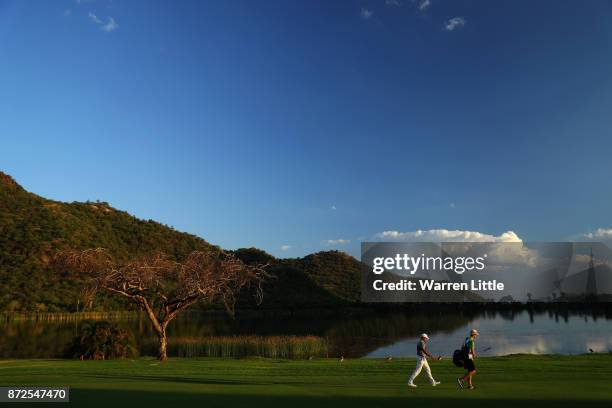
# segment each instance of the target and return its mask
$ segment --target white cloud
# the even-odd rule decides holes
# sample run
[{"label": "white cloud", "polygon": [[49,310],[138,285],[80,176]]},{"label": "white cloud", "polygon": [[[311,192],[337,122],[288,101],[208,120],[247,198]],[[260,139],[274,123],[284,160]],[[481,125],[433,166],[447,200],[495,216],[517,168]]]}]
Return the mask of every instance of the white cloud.
[{"label": "white cloud", "polygon": [[283,245],[280,247],[281,251],[287,251],[293,247],[290,245]]},{"label": "white cloud", "polygon": [[362,8],[360,14],[362,18],[366,20],[370,19],[373,15],[373,11],[368,9]]},{"label": "white cloud", "polygon": [[329,208],[332,210],[337,210],[337,207],[334,205],[333,205]]},{"label": "white cloud", "polygon": [[418,5],[419,10],[423,11],[427,9],[431,4],[430,0],[421,0]]},{"label": "white cloud", "polygon": [[462,17],[456,17],[449,19],[446,23],[444,29],[447,31],[452,31],[459,27],[463,27],[466,23],[465,19]]},{"label": "white cloud", "polygon": [[593,240],[605,240],[612,239],[612,228],[598,228],[597,230],[583,234],[580,237],[584,239]]},{"label": "white cloud", "polygon": [[91,12],[90,13],[89,11],[88,16],[92,22],[98,25],[99,25],[101,30],[109,33],[117,29],[119,26],[116,22],[113,17],[109,16],[106,23],[103,22],[98,16]]},{"label": "white cloud", "polygon": [[67,17],[71,15],[71,10],[69,9],[65,9],[63,12],[63,16]]},{"label": "white cloud", "polygon": [[385,0],[385,4],[390,7],[394,7],[393,6],[397,7],[401,6],[401,2],[398,0]]},{"label": "white cloud", "polygon": [[375,235],[377,239],[393,241],[411,241],[434,242],[522,242],[518,235],[512,231],[505,232],[498,236],[483,233],[474,231],[457,230],[437,229],[423,230],[404,232],[391,230],[382,232]]},{"label": "white cloud", "polygon": [[117,23],[115,21],[113,17],[109,17],[108,20],[108,22],[101,27],[102,30],[106,32],[111,32],[115,30],[119,27]]},{"label": "white cloud", "polygon": [[94,13],[90,12],[87,14],[91,21],[97,24],[101,24],[103,23]]},{"label": "white cloud", "polygon": [[533,268],[537,265],[540,260],[538,251],[530,249],[522,244],[515,241],[498,241],[504,243],[511,242],[511,244],[500,244],[492,245],[488,253],[489,261],[498,266],[506,266],[515,265]]},{"label": "white cloud", "polygon": [[346,239],[332,239],[324,241],[326,242],[324,243],[329,246],[335,246],[344,245],[350,243],[350,240]]},{"label": "white cloud", "polygon": [[454,202],[451,202],[449,205],[450,208],[455,208],[456,206]]}]

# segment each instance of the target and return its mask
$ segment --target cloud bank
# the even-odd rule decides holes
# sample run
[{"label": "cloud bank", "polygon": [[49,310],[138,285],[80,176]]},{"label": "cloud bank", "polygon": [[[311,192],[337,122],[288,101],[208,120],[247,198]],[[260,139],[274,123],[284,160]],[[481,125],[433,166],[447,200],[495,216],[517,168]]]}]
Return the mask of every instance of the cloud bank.
[{"label": "cloud bank", "polygon": [[521,238],[513,231],[507,231],[498,236],[483,233],[474,231],[460,230],[434,229],[428,230],[420,230],[403,232],[392,230],[380,232],[375,235],[376,239],[391,241],[400,241],[447,242],[522,242]]},{"label": "cloud bank", "polygon": [[580,235],[580,238],[590,240],[608,240],[612,239],[612,228],[599,228],[596,230],[591,232],[585,233]]}]

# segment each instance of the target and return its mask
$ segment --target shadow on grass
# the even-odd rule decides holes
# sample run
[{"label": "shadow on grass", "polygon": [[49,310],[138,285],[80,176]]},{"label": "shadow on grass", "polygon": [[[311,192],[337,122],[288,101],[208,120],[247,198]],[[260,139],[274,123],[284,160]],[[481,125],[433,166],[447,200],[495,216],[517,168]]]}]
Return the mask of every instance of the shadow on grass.
[{"label": "shadow on grass", "polygon": [[104,380],[144,381],[163,382],[193,384],[208,385],[270,385],[275,384],[272,382],[260,382],[236,380],[225,380],[201,378],[193,378],[169,376],[157,376],[129,375],[122,376],[118,375],[109,375],[98,374],[94,375],[82,375],[85,377]]},{"label": "shadow on grass", "polygon": [[71,393],[71,405],[81,407],[110,407],[115,408],[120,406],[177,407],[201,406],[222,408],[235,407],[246,407],[250,408],[263,406],[267,408],[282,407],[300,408],[343,407],[351,408],[360,407],[399,407],[416,406],[454,408],[471,407],[475,405],[492,406],[496,408],[515,407],[527,408],[536,407],[573,408],[578,406],[582,408],[609,407],[610,401],[602,401],[571,399],[546,400],[540,399],[513,399],[479,398],[477,391],[472,394],[464,393],[456,398],[445,397],[404,395],[395,397],[310,396],[304,395],[289,396],[285,395],[224,394],[185,393],[148,391],[108,390],[95,390],[73,389]]}]

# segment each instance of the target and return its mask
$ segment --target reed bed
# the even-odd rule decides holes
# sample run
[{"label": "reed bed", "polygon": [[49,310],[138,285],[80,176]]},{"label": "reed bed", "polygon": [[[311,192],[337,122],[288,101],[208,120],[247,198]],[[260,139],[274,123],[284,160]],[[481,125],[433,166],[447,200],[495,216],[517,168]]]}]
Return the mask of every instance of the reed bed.
[{"label": "reed bed", "polygon": [[[313,336],[222,336],[169,338],[168,355],[179,357],[212,357],[231,358],[256,357],[291,359],[305,359],[317,357],[326,357],[328,353],[328,344],[325,338]],[[141,348],[141,354],[156,355],[156,342],[149,342]]]},{"label": "reed bed", "polygon": [[135,311],[109,311],[105,312],[0,312],[0,321],[6,322],[21,321],[61,322],[68,322],[86,320],[130,320],[138,318],[139,313]]}]

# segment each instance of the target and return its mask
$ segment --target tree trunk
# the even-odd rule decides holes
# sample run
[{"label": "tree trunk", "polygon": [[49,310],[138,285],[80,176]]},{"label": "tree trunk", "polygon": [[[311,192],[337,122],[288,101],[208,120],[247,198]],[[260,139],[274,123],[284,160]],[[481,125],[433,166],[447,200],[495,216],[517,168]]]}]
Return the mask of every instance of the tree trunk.
[{"label": "tree trunk", "polygon": [[147,299],[142,296],[138,296],[137,299],[142,308],[146,313],[151,323],[154,330],[158,337],[158,359],[163,362],[167,360],[167,339],[166,328],[169,320],[165,319],[161,323],[154,311],[148,302]]},{"label": "tree trunk", "polygon": [[158,354],[158,359],[163,362],[167,360],[168,359],[167,352],[167,337],[165,329],[157,333],[158,337],[159,350]]}]

